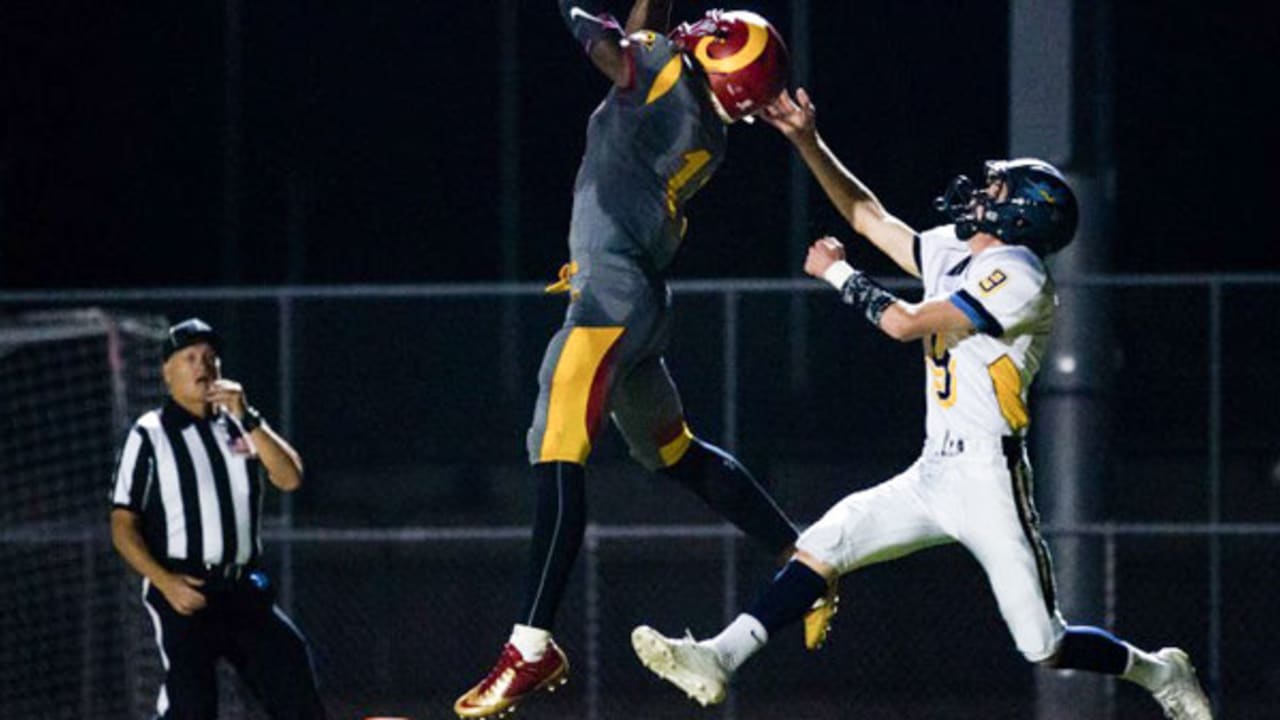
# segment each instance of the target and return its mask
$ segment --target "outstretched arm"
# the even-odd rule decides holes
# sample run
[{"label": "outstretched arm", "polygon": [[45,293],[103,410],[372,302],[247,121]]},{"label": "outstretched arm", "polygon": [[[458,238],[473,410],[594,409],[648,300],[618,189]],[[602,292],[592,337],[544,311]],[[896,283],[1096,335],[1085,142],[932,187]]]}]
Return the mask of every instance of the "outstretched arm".
[{"label": "outstretched arm", "polygon": [[846,262],[844,248],[838,240],[828,237],[816,241],[809,249],[804,268],[810,276],[825,280],[839,290],[843,301],[863,313],[867,320],[887,335],[899,341],[916,340],[933,334],[969,331],[975,327],[969,316],[946,298],[936,299],[914,304],[901,300]]},{"label": "outstretched arm", "polygon": [[762,118],[776,128],[793,143],[833,204],[856,231],[870,241],[906,272],[917,277],[921,276],[913,255],[914,230],[899,219],[889,214],[871,190],[845,167],[820,137],[816,128],[816,110],[806,91],[802,88],[797,91],[795,101],[786,90],[760,114]]},{"label": "outstretched arm", "polygon": [[[629,60],[620,45],[623,28],[613,16],[606,12],[600,0],[558,0],[562,17],[572,33],[582,46],[596,67],[616,85],[627,88],[632,81],[632,70]],[[638,0],[631,14],[636,15],[637,7],[651,4],[645,0]]]},{"label": "outstretched arm", "polygon": [[661,33],[666,33],[670,27],[671,0],[636,0],[633,5],[628,17],[625,29],[627,35],[642,30],[649,30]]}]

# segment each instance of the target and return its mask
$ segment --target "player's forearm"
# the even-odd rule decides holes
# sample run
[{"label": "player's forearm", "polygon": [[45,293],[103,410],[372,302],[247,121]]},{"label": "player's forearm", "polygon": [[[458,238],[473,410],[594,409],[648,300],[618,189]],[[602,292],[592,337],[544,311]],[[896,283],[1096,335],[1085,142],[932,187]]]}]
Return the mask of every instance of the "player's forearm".
[{"label": "player's forearm", "polygon": [[864,228],[859,227],[860,207],[868,205],[884,212],[878,200],[866,185],[843,165],[815,130],[812,134],[795,140],[796,145],[803,159],[832,203],[856,231],[865,235]]},{"label": "player's forearm", "polygon": [[621,87],[628,87],[631,81],[631,69],[619,45],[623,28],[613,16],[607,13],[598,0],[559,0],[559,6],[563,20],[595,66],[615,84]]},{"label": "player's forearm", "polygon": [[884,315],[893,305],[900,302],[898,298],[861,271],[854,268],[844,261],[832,263],[822,274],[822,278],[840,292],[842,302],[851,306],[865,317],[872,325],[882,329],[881,322]]},{"label": "player's forearm", "polygon": [[832,203],[856,232],[865,238],[909,274],[918,276],[911,247],[912,230],[899,220],[888,213],[875,195],[863,182],[847,169],[814,129],[812,135],[797,137],[794,141],[802,157]]},{"label": "player's forearm", "polygon": [[558,0],[558,6],[563,20],[571,33],[589,54],[592,45],[602,39],[611,36],[616,37],[619,25],[600,0]]},{"label": "player's forearm", "polygon": [[935,334],[971,331],[974,326],[967,316],[947,299],[938,299],[913,304],[902,300],[860,271],[840,260],[827,268],[821,277],[840,291],[842,301],[861,313],[870,323],[886,335],[901,342],[913,341]]},{"label": "player's forearm", "polygon": [[625,32],[629,35],[640,30],[649,30],[662,33],[666,33],[670,26],[671,0],[637,0],[633,4],[625,26]]},{"label": "player's forearm", "polygon": [[142,536],[137,515],[125,510],[118,509],[111,512],[111,530],[113,546],[131,568],[158,586],[163,585],[167,580],[169,573],[155,558],[147,547]]},{"label": "player's forearm", "polygon": [[840,292],[842,302],[851,306],[871,324],[888,336],[902,342],[918,339],[930,333],[923,322],[917,305],[912,305],[900,299],[861,271],[854,268],[845,262],[841,261],[830,266],[822,277]]},{"label": "player's forearm", "polygon": [[290,492],[299,488],[302,482],[303,468],[300,456],[286,440],[264,423],[253,430],[250,436],[258,453],[259,460],[267,471],[270,482],[281,491]]}]

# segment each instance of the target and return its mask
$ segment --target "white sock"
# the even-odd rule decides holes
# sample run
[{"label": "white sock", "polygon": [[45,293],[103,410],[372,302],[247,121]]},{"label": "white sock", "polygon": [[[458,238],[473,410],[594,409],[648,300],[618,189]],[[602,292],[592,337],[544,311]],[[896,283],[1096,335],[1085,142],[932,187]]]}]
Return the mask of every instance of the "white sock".
[{"label": "white sock", "polygon": [[735,671],[750,657],[768,642],[768,632],[758,619],[748,614],[744,613],[736,617],[719,635],[703,642],[708,646],[715,650],[723,667],[731,673]]},{"label": "white sock", "polygon": [[525,661],[534,662],[542,658],[545,653],[547,645],[551,638],[550,631],[526,625],[516,624],[508,641],[518,649]]},{"label": "white sock", "polygon": [[1128,667],[1121,677],[1137,684],[1152,692],[1167,682],[1174,669],[1158,657],[1127,643],[1130,653]]}]

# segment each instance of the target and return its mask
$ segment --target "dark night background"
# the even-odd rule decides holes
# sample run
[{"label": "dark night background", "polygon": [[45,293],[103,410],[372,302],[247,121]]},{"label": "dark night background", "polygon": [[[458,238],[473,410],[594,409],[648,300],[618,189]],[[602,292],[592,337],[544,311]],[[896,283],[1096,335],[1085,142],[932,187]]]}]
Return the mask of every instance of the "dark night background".
[{"label": "dark night background", "polygon": [[[499,4],[490,2],[243,3],[240,21],[240,123],[228,124],[225,12],[221,3],[102,3],[8,0],[0,6],[0,188],[0,281],[7,289],[238,284],[469,281],[504,280],[499,221],[499,57],[496,44]],[[1110,267],[1123,272],[1255,271],[1280,269],[1267,228],[1277,155],[1275,125],[1265,111],[1280,33],[1262,3],[1120,2],[1113,8],[1117,227]],[[1008,3],[931,0],[848,2],[814,1],[811,82],[822,131],[841,157],[877,191],[890,209],[919,228],[933,223],[928,202],[953,173],[976,171],[979,159],[1006,154]],[[515,280],[550,277],[564,257],[570,194],[587,116],[607,88],[563,28],[552,1],[519,2],[519,253]],[[734,127],[728,159],[716,178],[691,205],[691,237],[673,272],[678,277],[787,276],[800,264],[788,248],[787,173],[789,148],[771,128]],[[810,234],[849,234],[814,186]],[[777,0],[749,3],[789,32],[789,5]],[[677,2],[675,19],[693,16],[707,4]],[[225,253],[224,238],[239,235],[239,257]]]},{"label": "dark night background", "polygon": [[[266,557],[310,638],[334,717],[438,717],[487,664],[518,607],[531,509],[525,441],[543,349],[565,308],[533,287],[223,292],[216,285],[546,282],[565,259],[571,192],[588,116],[608,88],[563,27],[553,0],[189,0],[179,3],[0,0],[0,341],[0,569],[0,717],[82,718],[149,717],[161,671],[149,618],[105,533],[103,488],[127,421],[162,392],[154,361],[167,319],[199,315],[224,332],[228,372],[307,458],[307,486],[287,503],[271,493],[266,513],[278,521]],[[1131,278],[1063,288],[1063,338],[1036,380],[1034,452],[1080,463],[1035,462],[1037,490],[1063,571],[1064,609],[1074,621],[1111,623],[1138,645],[1179,643],[1192,652],[1223,719],[1275,719],[1280,693],[1274,588],[1280,585],[1280,414],[1279,256],[1272,233],[1278,134],[1272,112],[1280,33],[1271,2],[1073,0],[1075,13],[1111,17],[1109,50],[1080,63],[1111,79],[1075,92],[1113,110],[1113,176],[1094,186],[1115,191],[1109,258],[1087,269],[1129,273],[1273,273],[1263,277]],[[814,282],[808,292],[680,289],[669,363],[694,431],[735,451],[799,522],[815,521],[837,498],[890,476],[919,451],[923,411],[919,346],[888,343]],[[811,88],[825,139],[891,210],[919,229],[938,221],[930,202],[952,176],[1008,153],[1010,0],[810,0]],[[818,661],[805,660],[798,637],[774,645],[775,660],[748,667],[736,692],[742,717],[1035,717],[1034,708],[1087,685],[1050,685],[1012,648],[982,574],[959,547],[920,554],[846,583],[836,637]],[[522,719],[580,717],[596,684],[602,718],[690,718],[690,706],[633,662],[625,637],[636,623],[701,632],[775,571],[772,561],[736,538],[620,533],[589,544],[558,632],[580,675],[552,701],[520,709]],[[689,206],[690,232],[672,271],[676,279],[790,277],[800,272],[799,241],[850,232],[812,181],[805,225],[798,234],[791,220],[793,151],[769,126],[732,127],[726,162]],[[716,522],[697,500],[630,462],[620,433],[605,431],[591,457],[590,520],[604,530]],[[1137,687],[1119,683],[1105,718],[1145,718],[1158,711]],[[743,0],[790,35],[793,6],[788,0]],[[515,8],[515,75],[503,71],[503,8]],[[852,258],[879,274],[891,267],[859,242]],[[86,293],[30,293],[23,290],[180,288],[176,291]],[[696,17],[712,3],[676,0],[676,20]],[[10,312],[39,331],[5,335]],[[64,521],[94,536],[44,531]],[[583,652],[598,634],[600,669]]]}]

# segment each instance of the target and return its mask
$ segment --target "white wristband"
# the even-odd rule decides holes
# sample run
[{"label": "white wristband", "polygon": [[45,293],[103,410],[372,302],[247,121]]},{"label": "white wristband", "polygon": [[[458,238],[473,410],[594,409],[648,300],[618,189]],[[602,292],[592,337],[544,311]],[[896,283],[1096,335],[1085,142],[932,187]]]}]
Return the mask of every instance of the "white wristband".
[{"label": "white wristband", "polygon": [[845,261],[841,260],[834,263],[823,273],[823,279],[830,284],[837,290],[842,290],[845,283],[855,272],[855,269]]}]

